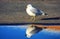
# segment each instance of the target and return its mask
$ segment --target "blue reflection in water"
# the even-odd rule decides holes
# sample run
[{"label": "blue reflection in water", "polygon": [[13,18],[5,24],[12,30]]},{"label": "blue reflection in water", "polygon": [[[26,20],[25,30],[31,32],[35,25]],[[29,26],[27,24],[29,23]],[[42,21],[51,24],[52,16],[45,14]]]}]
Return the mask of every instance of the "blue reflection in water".
[{"label": "blue reflection in water", "polygon": [[[23,25],[17,25],[19,26],[15,25],[12,27],[6,27],[11,25],[5,25],[5,28],[4,26],[0,26],[0,39],[27,39],[29,38],[25,37],[25,35],[26,27],[19,27]],[[60,33],[56,33],[45,31],[47,30],[42,30],[42,31],[34,35],[30,38],[29,39],[60,39]],[[27,26],[25,25],[24,25],[22,26]]]}]

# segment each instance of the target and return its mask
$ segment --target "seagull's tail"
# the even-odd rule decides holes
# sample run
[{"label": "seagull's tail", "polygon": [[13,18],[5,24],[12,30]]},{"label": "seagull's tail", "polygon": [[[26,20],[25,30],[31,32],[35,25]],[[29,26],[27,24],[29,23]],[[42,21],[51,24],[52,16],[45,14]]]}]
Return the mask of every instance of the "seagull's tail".
[{"label": "seagull's tail", "polygon": [[47,12],[46,14],[45,12],[45,16],[48,16]]},{"label": "seagull's tail", "polygon": [[49,15],[41,10],[42,15],[48,16]]}]

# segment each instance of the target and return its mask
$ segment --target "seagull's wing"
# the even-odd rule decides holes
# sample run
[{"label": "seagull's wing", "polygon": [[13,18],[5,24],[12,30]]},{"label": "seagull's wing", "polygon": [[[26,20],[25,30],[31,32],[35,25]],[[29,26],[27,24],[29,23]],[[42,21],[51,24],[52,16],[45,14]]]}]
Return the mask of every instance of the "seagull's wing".
[{"label": "seagull's wing", "polygon": [[37,9],[33,7],[33,8],[30,9],[31,12],[37,15],[42,15],[40,14],[45,13],[41,10]]},{"label": "seagull's wing", "polygon": [[35,8],[33,7],[29,10],[33,13],[38,13],[38,10]]}]

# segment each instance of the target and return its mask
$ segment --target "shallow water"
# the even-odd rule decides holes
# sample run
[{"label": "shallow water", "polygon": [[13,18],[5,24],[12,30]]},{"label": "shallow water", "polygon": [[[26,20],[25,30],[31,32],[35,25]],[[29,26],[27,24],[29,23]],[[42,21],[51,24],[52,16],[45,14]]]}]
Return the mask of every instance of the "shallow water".
[{"label": "shallow water", "polygon": [[[25,32],[27,28],[26,26],[28,25],[4,25],[6,26],[2,25],[2,27],[0,24],[0,39],[28,39],[25,35]],[[45,30],[43,30],[38,33],[34,35],[30,38],[29,39],[60,39],[60,33],[55,31],[50,31],[43,29]]]}]

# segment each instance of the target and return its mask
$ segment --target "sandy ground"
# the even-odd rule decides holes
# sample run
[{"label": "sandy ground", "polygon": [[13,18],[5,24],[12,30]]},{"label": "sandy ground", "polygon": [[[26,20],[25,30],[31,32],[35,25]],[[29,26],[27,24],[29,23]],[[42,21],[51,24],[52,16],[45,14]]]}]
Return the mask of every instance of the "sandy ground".
[{"label": "sandy ground", "polygon": [[48,14],[48,16],[38,16],[36,17],[36,21],[33,22],[36,23],[60,23],[60,0],[56,1],[58,0],[50,0],[52,1],[48,0],[37,0],[33,1],[35,0],[31,1],[27,0],[29,1],[25,0],[27,1],[22,0],[24,1],[20,0],[1,0],[0,3],[0,23],[27,23],[31,22],[32,24],[32,20],[30,20],[31,17],[26,13],[25,8],[26,10],[26,5],[30,3],[33,5],[37,8],[41,9],[42,10]]}]

